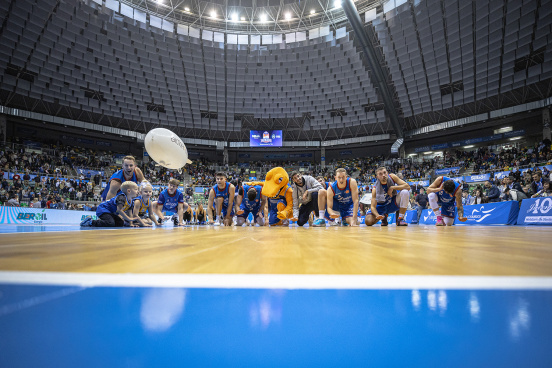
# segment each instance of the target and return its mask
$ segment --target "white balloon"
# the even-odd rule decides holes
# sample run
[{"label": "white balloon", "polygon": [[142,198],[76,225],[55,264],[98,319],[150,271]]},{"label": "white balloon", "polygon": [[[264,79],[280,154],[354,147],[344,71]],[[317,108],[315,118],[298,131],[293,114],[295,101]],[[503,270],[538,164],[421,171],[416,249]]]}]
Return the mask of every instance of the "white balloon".
[{"label": "white balloon", "polygon": [[187,164],[193,163],[188,158],[188,153],[186,147],[180,138],[170,130],[162,128],[157,128],[148,132],[144,142],[146,150],[151,158],[160,165],[169,169],[175,169],[179,170]]}]

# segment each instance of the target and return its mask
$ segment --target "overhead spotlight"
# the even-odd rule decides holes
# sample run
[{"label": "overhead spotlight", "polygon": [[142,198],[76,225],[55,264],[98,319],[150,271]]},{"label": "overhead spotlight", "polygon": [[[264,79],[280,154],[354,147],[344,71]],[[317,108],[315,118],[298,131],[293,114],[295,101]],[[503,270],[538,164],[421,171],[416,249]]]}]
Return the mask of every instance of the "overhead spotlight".
[{"label": "overhead spotlight", "polygon": [[187,13],[188,11],[189,13],[190,9],[189,7],[185,7],[184,9]]},{"label": "overhead spotlight", "polygon": [[267,18],[266,13],[265,15],[264,13],[260,15],[260,21],[262,22],[266,22]]},{"label": "overhead spotlight", "polygon": [[232,20],[234,21],[238,21],[239,17],[237,13],[233,13],[231,17]]},{"label": "overhead spotlight", "polygon": [[335,0],[334,3],[334,8],[341,8],[341,0]]},{"label": "overhead spotlight", "polygon": [[311,15],[315,14],[315,10],[313,8],[310,12]]},{"label": "overhead spotlight", "polygon": [[212,18],[216,18],[217,16],[217,14],[215,10],[212,10],[210,14]]},{"label": "overhead spotlight", "polygon": [[285,18],[286,20],[290,20],[291,19],[291,15],[288,11],[286,14],[285,12]]},{"label": "overhead spotlight", "polygon": [[157,0],[155,1],[159,4],[162,4],[163,2],[163,0]]},{"label": "overhead spotlight", "polygon": [[241,18],[242,21],[245,21],[246,19],[243,15]]}]

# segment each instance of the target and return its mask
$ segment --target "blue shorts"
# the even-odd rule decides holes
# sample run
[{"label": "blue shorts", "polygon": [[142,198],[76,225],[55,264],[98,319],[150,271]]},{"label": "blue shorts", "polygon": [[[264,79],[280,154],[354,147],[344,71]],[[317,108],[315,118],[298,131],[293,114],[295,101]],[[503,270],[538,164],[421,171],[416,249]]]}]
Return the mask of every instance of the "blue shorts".
[{"label": "blue shorts", "polygon": [[167,208],[163,206],[161,210],[161,212],[165,212],[168,215],[176,213],[178,213],[178,206],[171,208]]},{"label": "blue shorts", "polygon": [[[391,214],[394,213],[400,209],[400,208],[397,204],[396,199],[397,201],[397,195],[393,196],[390,203],[386,204],[377,204],[376,209],[379,215]],[[371,214],[371,209],[367,210],[367,214]]]},{"label": "blue shorts", "polygon": [[325,213],[324,218],[329,221],[332,222],[336,221],[335,220],[335,219],[330,217],[330,215],[326,209]]},{"label": "blue shorts", "polygon": [[344,204],[337,202],[337,208],[334,209],[334,211],[339,211],[341,218],[345,218],[352,217],[353,215],[354,203],[346,204]]},{"label": "blue shorts", "polygon": [[279,211],[269,211],[269,225],[274,225],[278,223],[282,220],[277,217],[277,212]]},{"label": "blue shorts", "polygon": [[454,201],[448,202],[442,202],[438,200],[437,204],[441,206],[440,212],[441,210],[441,215],[446,217],[453,218],[454,220],[455,216],[456,207]]},{"label": "blue shorts", "polygon": [[[228,209],[227,205],[226,207],[222,207],[221,212],[223,217],[226,217],[227,215]],[[235,215],[234,210],[234,209],[233,207],[230,215],[232,218]]]},{"label": "blue shorts", "polygon": [[258,216],[257,215],[259,212],[260,206],[255,208],[251,210],[248,210],[250,209],[240,207],[240,209],[244,211],[244,213],[240,215],[236,215],[239,217],[247,218],[248,217],[250,213],[254,216]]}]

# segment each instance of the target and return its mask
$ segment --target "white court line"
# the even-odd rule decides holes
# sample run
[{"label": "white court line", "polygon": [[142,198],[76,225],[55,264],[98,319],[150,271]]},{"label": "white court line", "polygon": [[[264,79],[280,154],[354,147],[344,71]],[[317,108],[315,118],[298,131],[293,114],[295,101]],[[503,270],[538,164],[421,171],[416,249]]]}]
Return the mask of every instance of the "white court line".
[{"label": "white court line", "polygon": [[518,290],[522,289],[543,290],[548,289],[552,290],[552,277],[512,276],[474,276],[408,275],[304,275],[246,274],[117,274],[95,273],[39,272],[11,271],[0,271],[0,284],[66,285],[85,287],[168,287],[195,288],[282,289],[366,289],[381,290],[394,289],[398,290],[425,289],[465,289],[469,290],[490,289]]}]

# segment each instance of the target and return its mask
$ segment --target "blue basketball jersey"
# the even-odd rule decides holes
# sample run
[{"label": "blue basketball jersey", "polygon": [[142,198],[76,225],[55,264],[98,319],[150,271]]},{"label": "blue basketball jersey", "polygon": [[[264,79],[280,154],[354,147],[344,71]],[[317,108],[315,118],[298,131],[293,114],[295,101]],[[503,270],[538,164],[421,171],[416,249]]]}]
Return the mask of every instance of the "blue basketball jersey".
[{"label": "blue basketball jersey", "polygon": [[352,193],[351,194],[350,183],[350,178],[347,178],[345,188],[342,189],[338,187],[338,183],[336,180],[335,182],[331,184],[332,189],[334,193],[333,199],[338,201],[341,205],[348,205],[353,204]]},{"label": "blue basketball jersey", "polygon": [[214,190],[215,196],[215,201],[213,205],[216,206],[216,199],[222,197],[223,199],[223,208],[227,208],[229,203],[229,191],[230,183],[226,182],[226,185],[223,191],[219,189],[218,185],[214,185],[212,189]]},{"label": "blue basketball jersey", "polygon": [[[442,190],[438,192],[438,198],[440,202],[445,203],[455,203],[455,196],[460,186],[460,184],[454,181],[455,185],[455,189],[452,195]],[[443,175],[441,183],[438,185],[440,186],[445,182],[451,179]]]},{"label": "blue basketball jersey", "polygon": [[[240,208],[244,210],[246,209],[250,211],[258,210],[261,202],[261,196],[262,186],[258,185],[254,186],[246,185],[248,184],[243,184],[243,198],[241,203]],[[247,193],[251,188],[255,189],[257,194],[255,200],[251,201],[248,198]]]},{"label": "blue basketball jersey", "polygon": [[132,203],[128,199],[126,195],[122,191],[114,197],[107,201],[100,204],[97,209],[96,213],[98,217],[103,214],[108,213],[117,214],[117,202],[119,197],[123,196],[125,200],[123,205],[122,211],[126,211],[132,208]]},{"label": "blue basketball jersey", "polygon": [[[135,171],[133,171],[131,178],[126,178],[124,174],[124,170],[120,169],[111,176],[107,183],[107,185],[103,192],[101,196],[103,202],[104,201],[105,201],[110,188],[110,184],[113,179],[122,183],[126,181],[132,181],[139,185],[138,180]],[[119,190],[117,194],[122,192]]]},{"label": "blue basketball jersey", "polygon": [[184,202],[184,198],[182,192],[178,188],[172,197],[169,193],[167,188],[162,192],[161,192],[158,198],[158,204],[162,205],[163,208],[162,211],[177,212],[178,208],[178,204]]}]

